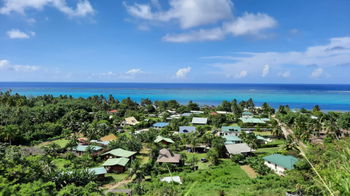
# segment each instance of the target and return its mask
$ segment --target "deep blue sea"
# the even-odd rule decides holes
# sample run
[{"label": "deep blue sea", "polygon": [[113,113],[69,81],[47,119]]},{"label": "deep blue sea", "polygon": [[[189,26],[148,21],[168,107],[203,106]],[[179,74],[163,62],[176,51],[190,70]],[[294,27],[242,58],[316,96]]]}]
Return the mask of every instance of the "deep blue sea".
[{"label": "deep blue sea", "polygon": [[320,105],[323,110],[345,110],[350,111],[350,85],[332,85],[310,84],[197,84],[141,83],[79,83],[21,82],[0,82],[0,91],[5,91],[10,89],[15,93],[28,96],[35,96],[47,94],[51,94],[55,96],[64,95],[71,95],[74,97],[88,97],[94,95],[102,95],[107,96],[111,94],[116,98],[120,100],[130,96],[134,101],[139,101],[143,98],[148,98],[152,100],[169,100],[174,99],[181,103],[186,103],[191,100],[202,105],[215,105],[219,104],[224,100],[246,100],[252,97],[258,105],[267,102],[274,107],[287,104],[293,108],[300,108],[302,107],[310,109],[315,105]]}]

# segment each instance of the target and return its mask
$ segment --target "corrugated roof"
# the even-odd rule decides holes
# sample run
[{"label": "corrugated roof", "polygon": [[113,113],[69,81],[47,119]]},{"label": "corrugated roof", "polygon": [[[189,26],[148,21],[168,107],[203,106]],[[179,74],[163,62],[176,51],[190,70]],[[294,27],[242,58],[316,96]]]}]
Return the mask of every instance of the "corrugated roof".
[{"label": "corrugated roof", "polygon": [[106,174],[107,172],[105,168],[103,167],[99,167],[97,168],[92,168],[88,169],[89,171],[90,172],[95,174],[96,175]]},{"label": "corrugated roof", "polygon": [[156,143],[158,143],[162,141],[165,141],[169,143],[175,143],[172,139],[160,136],[156,136],[158,137],[153,141]]},{"label": "corrugated roof", "polygon": [[126,150],[119,148],[115,149],[114,149],[103,154],[104,155],[110,154],[117,157],[123,157],[127,158],[132,156],[133,155],[137,153],[135,152]]},{"label": "corrugated roof", "polygon": [[193,117],[192,122],[192,124],[207,124],[207,118],[205,118]]},{"label": "corrugated roof", "polygon": [[240,132],[241,131],[241,127],[237,126],[222,126],[221,129],[222,132]]},{"label": "corrugated roof", "polygon": [[226,148],[229,154],[239,154],[249,152],[255,151],[253,149],[249,147],[246,143],[240,143],[238,144],[229,144],[225,145]]},{"label": "corrugated roof", "polygon": [[127,158],[111,158],[107,160],[103,163],[103,166],[113,166],[115,165],[126,166],[126,165],[129,161],[129,159]]},{"label": "corrugated roof", "polygon": [[242,141],[241,138],[240,138],[237,136],[231,135],[227,135],[229,136],[223,136],[221,137],[225,139],[225,144],[234,144],[238,142],[241,142]]},{"label": "corrugated roof", "polygon": [[112,141],[117,139],[117,135],[116,137],[114,134],[111,134],[107,135],[103,137],[100,138],[101,141]]},{"label": "corrugated roof", "polygon": [[169,125],[169,123],[165,122],[157,122],[159,123],[155,123],[154,122],[153,127],[164,127]]},{"label": "corrugated roof", "polygon": [[180,126],[179,128],[179,132],[182,133],[191,133],[196,131],[196,127],[192,126]]},{"label": "corrugated roof", "polygon": [[181,184],[182,184],[181,179],[179,176],[171,176],[169,177],[165,177],[160,180],[162,182],[168,182],[166,183],[175,182]]},{"label": "corrugated roof", "polygon": [[159,155],[156,162],[163,163],[179,163],[181,158],[181,155],[179,154],[173,154],[167,149],[164,148],[159,151]]},{"label": "corrugated roof", "polygon": [[89,145],[80,145],[80,144],[72,149],[75,151],[81,152],[85,152],[87,151],[89,147],[94,151],[97,151],[102,149],[103,148],[99,146]]},{"label": "corrugated roof", "polygon": [[294,168],[294,164],[299,160],[296,157],[289,155],[275,154],[274,154],[267,156],[263,157],[264,160],[270,162],[286,169],[292,169]]},{"label": "corrugated roof", "polygon": [[264,124],[267,123],[259,118],[247,117],[241,117],[240,119],[243,123],[247,123],[260,124]]}]

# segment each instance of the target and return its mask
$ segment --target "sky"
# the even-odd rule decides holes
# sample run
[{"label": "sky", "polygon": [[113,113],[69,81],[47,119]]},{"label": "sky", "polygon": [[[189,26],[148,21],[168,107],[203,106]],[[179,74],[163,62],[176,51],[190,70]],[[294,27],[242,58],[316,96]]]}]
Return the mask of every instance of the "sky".
[{"label": "sky", "polygon": [[150,82],[173,83],[301,83],[350,84],[350,0],[344,0],[211,0],[32,0],[0,0],[0,81],[83,82]]}]

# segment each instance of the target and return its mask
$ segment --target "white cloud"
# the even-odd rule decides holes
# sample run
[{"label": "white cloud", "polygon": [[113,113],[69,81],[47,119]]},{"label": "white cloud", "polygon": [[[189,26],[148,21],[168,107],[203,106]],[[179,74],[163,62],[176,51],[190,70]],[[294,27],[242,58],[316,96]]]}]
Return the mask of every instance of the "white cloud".
[{"label": "white cloud", "polygon": [[7,31],[7,34],[10,39],[28,39],[33,36],[35,36],[35,32],[31,32],[27,33],[21,31],[17,29],[14,29]]},{"label": "white cloud", "polygon": [[268,75],[270,71],[270,66],[267,64],[265,64],[262,71],[262,77],[266,77]]},{"label": "white cloud", "polygon": [[[305,51],[276,52],[241,52],[231,56],[222,56],[208,57],[212,59],[210,60],[221,59],[225,60],[225,62],[217,62],[212,65],[219,68],[220,68],[224,74],[234,74],[241,70],[246,70],[250,73],[261,74],[261,70],[265,67],[262,67],[267,64],[271,68],[278,71],[285,70],[286,67],[290,68],[291,67],[298,67],[316,66],[323,69],[334,66],[345,65],[350,64],[350,37],[338,37],[336,38],[331,38],[327,44],[312,46],[305,49]],[[289,77],[290,73],[283,72],[280,76],[284,77],[285,76]],[[227,60],[233,61],[228,63]]]},{"label": "white cloud", "polygon": [[4,0],[3,7],[0,8],[0,14],[9,14],[13,12],[17,12],[17,13],[25,15],[25,11],[29,9],[42,10],[46,7],[49,6],[53,7],[57,9],[63,13],[71,17],[81,17],[89,15],[94,13],[94,9],[93,8],[88,0],[79,0],[77,3],[75,8],[69,7],[67,4],[66,0]]},{"label": "white cloud", "polygon": [[286,78],[290,77],[291,73],[290,71],[286,71],[278,73],[278,76],[285,78]]},{"label": "white cloud", "polygon": [[238,74],[235,75],[235,78],[241,79],[239,78],[245,78],[247,76],[248,72],[245,70],[240,71]]},{"label": "white cloud", "polygon": [[[176,21],[180,24],[181,28],[185,29],[202,25],[212,24],[221,20],[233,17],[232,16],[232,9],[233,5],[230,0],[170,0],[169,3],[170,7],[168,11],[163,11],[153,12],[150,4],[139,4],[129,5],[124,2],[124,4],[129,14],[135,17],[147,20],[154,21],[168,22],[172,20]],[[153,0],[152,6],[155,5]]]},{"label": "white cloud", "polygon": [[163,37],[163,40],[171,42],[183,42],[202,41],[206,41],[221,40],[225,38],[225,36],[230,34],[234,36],[248,36],[246,35],[254,36],[259,38],[263,38],[267,36],[262,34],[262,31],[275,27],[278,23],[273,18],[265,14],[260,13],[256,14],[245,13],[243,16],[233,20],[229,22],[224,23],[221,27],[218,27],[210,29],[201,29],[197,31],[192,31],[187,33],[167,35]]},{"label": "white cloud", "polygon": [[178,78],[186,78],[187,74],[191,71],[191,67],[186,67],[184,68],[180,68],[176,73],[175,77]]},{"label": "white cloud", "polygon": [[38,66],[24,65],[16,65],[9,62],[11,61],[5,60],[0,60],[0,71],[6,71],[23,72],[32,72],[40,70]]},{"label": "white cloud", "polygon": [[194,31],[189,33],[177,34],[168,34],[165,36],[163,38],[164,41],[181,43],[182,42],[201,41],[216,40],[220,40],[224,38],[225,36],[221,29],[217,28],[216,29],[204,30]]},{"label": "white cloud", "polygon": [[143,73],[141,69],[137,69],[133,68],[135,69],[131,69],[126,72],[126,74],[133,75],[141,73]]},{"label": "white cloud", "polygon": [[324,73],[324,70],[322,68],[318,68],[314,70],[313,71],[311,74],[312,79],[313,78],[317,78],[321,77]]}]

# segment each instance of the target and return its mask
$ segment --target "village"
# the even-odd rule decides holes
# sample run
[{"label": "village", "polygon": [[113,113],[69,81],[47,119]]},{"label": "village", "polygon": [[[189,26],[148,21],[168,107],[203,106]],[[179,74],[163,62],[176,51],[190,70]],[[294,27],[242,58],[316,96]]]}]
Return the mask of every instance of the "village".
[{"label": "village", "polygon": [[[181,184],[187,180],[181,174],[198,170],[206,170],[213,166],[227,161],[240,165],[238,169],[250,178],[254,179],[259,175],[265,174],[268,170],[280,176],[284,175],[287,170],[292,170],[298,161],[298,155],[296,151],[284,149],[284,135],[276,121],[272,118],[273,108],[250,107],[243,110],[238,119],[233,112],[214,110],[190,110],[189,112],[179,113],[175,110],[167,110],[160,113],[153,113],[145,115],[141,118],[130,116],[123,119],[116,129],[104,136],[97,138],[93,135],[85,135],[80,132],[55,141],[38,144],[43,148],[61,148],[66,149],[58,155],[55,164],[63,169],[70,165],[71,161],[67,153],[80,157],[89,156],[93,166],[84,169],[97,177],[101,184],[101,188],[107,192],[118,193],[123,193],[131,195],[133,191],[128,187],[128,183],[135,181],[139,182],[153,180],[174,184]],[[157,166],[157,174],[155,179],[152,171],[147,172],[151,175],[139,174],[137,170],[150,163]],[[113,109],[106,112],[110,120],[116,118],[119,110]],[[257,158],[262,161],[258,163],[246,163],[245,158]],[[129,146],[119,144],[136,137],[141,143],[131,140]],[[153,105],[156,112],[157,106]]]}]

